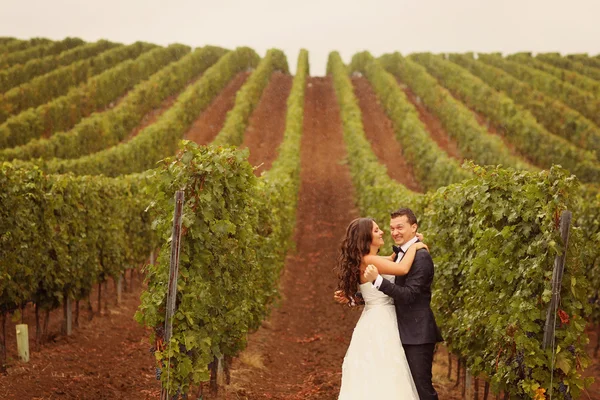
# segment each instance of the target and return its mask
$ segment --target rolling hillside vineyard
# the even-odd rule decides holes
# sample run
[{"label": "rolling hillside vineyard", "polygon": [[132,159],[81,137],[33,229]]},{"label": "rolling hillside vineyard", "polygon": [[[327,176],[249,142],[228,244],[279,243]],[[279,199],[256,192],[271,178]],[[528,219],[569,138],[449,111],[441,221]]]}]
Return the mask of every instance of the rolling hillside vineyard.
[{"label": "rolling hillside vineyard", "polygon": [[[345,227],[355,216],[373,217],[386,232],[384,254],[390,254],[393,241],[387,229],[390,212],[400,207],[413,208],[435,264],[432,308],[445,340],[437,347],[433,381],[444,399],[461,390],[472,398],[537,399],[582,399],[600,396],[600,384],[593,379],[597,366],[600,311],[600,58],[589,55],[472,53],[356,54],[345,62],[335,50],[329,54],[326,77],[311,77],[309,51],[301,50],[292,69],[284,52],[272,48],[263,55],[248,47],[227,48],[100,41],[1,38],[0,43],[0,315],[0,393],[23,398],[47,395],[56,387],[83,398],[94,398],[93,385],[102,385],[101,375],[69,373],[70,385],[44,377],[40,355],[54,354],[53,326],[61,325],[60,337],[71,336],[78,347],[78,331],[100,340],[80,311],[101,326],[115,295],[124,323],[139,331],[130,340],[145,356],[120,358],[110,384],[125,390],[127,398],[214,398],[223,387],[242,398],[337,399],[343,358],[358,314],[332,300],[337,281],[332,268]],[[32,363],[17,354],[16,338],[28,324]],[[175,235],[176,192],[183,196],[180,236]],[[263,365],[251,367],[246,355],[261,350]],[[171,311],[167,307],[169,290],[174,297]],[[171,272],[178,267],[176,285]]]}]

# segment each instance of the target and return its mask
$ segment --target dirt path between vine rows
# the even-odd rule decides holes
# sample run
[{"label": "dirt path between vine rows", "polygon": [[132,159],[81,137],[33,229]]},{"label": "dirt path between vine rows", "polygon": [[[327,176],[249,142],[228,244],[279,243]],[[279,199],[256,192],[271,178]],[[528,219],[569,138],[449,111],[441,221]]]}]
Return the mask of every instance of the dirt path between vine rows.
[{"label": "dirt path between vine rows", "polygon": [[[392,122],[387,116],[369,82],[365,77],[353,77],[352,80],[355,96],[357,97],[362,116],[362,121],[365,133],[372,146],[373,151],[378,158],[380,163],[387,167],[387,171],[389,176],[402,184],[412,191],[422,192],[422,189],[414,175],[413,168],[405,159],[402,152],[402,147],[400,143],[396,138]],[[381,220],[380,224],[387,223]]]},{"label": "dirt path between vine rows", "polygon": [[244,137],[244,141],[240,148],[250,148],[250,153],[248,161],[252,165],[256,167],[255,173],[258,177],[263,172],[269,170],[273,162],[277,157],[277,150],[283,139],[285,128],[287,105],[287,100],[292,86],[293,76],[286,74],[277,71],[272,74],[269,83],[262,93],[259,103],[251,115]]},{"label": "dirt path between vine rows", "polygon": [[[312,399],[336,399],[341,381],[341,365],[361,310],[350,310],[335,304],[331,299],[337,281],[332,271],[339,242],[349,221],[358,216],[353,200],[353,188],[348,169],[342,165],[345,154],[339,110],[331,80],[327,78],[310,78],[307,84],[304,115],[304,129],[301,152],[302,165],[300,191],[295,235],[296,253],[289,254],[281,281],[282,302],[258,331],[250,336],[248,348],[233,363],[231,384],[221,388],[218,399],[272,399],[289,400]],[[454,380],[447,378],[448,355],[441,345],[433,365],[434,383],[441,398],[448,400],[461,400],[461,387],[454,387]],[[357,83],[361,106],[368,110],[365,130],[376,136],[376,129],[385,126],[372,121],[380,116],[374,95],[370,96],[362,83]],[[389,131],[376,138],[374,147],[380,147],[389,140]]]},{"label": "dirt path between vine rows", "polygon": [[501,139],[502,142],[508,150],[511,155],[518,158],[527,163],[534,165],[528,158],[527,156],[519,152],[519,150],[508,139],[503,129],[498,127],[484,114],[477,111],[461,100],[459,96],[454,92],[444,86],[442,82],[438,79],[437,80],[439,85],[445,89],[456,101],[460,103],[470,111],[479,125],[485,129],[488,133]]},{"label": "dirt path between vine rows", "polygon": [[398,80],[398,83],[400,87],[404,92],[409,100],[419,113],[419,118],[424,124],[432,139],[437,143],[439,147],[446,151],[449,156],[462,162],[463,158],[461,154],[455,139],[450,136],[443,126],[440,120],[433,114],[427,108],[416,94],[412,91],[410,87]]},{"label": "dirt path between vine rows", "polygon": [[228,111],[232,109],[234,105],[237,92],[242,86],[250,74],[249,72],[241,72],[236,75],[216,97],[194,122],[184,136],[185,139],[193,141],[200,145],[206,145],[213,141],[224,125]]},{"label": "dirt path between vine rows", "polygon": [[134,137],[141,131],[150,125],[154,124],[165,112],[173,106],[181,94],[185,92],[188,88],[202,78],[202,73],[191,80],[186,84],[184,88],[169,96],[162,101],[161,104],[156,107],[147,113],[141,120],[139,124],[135,127],[124,141],[125,142],[129,141]]},{"label": "dirt path between vine rows", "polygon": [[334,399],[338,390],[341,377],[341,364],[359,313],[349,311],[334,303],[332,297],[337,282],[333,271],[338,244],[348,223],[359,214],[354,205],[354,193],[348,168],[340,163],[346,155],[338,106],[331,78],[309,78],[307,82],[304,116],[304,130],[301,148],[301,181],[295,234],[296,252],[288,256],[281,281],[283,300],[258,332],[251,336],[249,346],[242,357],[234,362],[231,385],[227,390],[232,398],[257,399]]}]

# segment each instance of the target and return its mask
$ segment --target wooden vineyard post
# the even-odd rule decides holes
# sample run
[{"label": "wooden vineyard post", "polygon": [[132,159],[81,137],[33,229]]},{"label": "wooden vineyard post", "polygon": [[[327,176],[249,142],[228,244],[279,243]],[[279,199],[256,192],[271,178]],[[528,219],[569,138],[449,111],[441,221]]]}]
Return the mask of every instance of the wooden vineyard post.
[{"label": "wooden vineyard post", "polygon": [[553,344],[558,306],[560,299],[560,293],[568,244],[569,233],[572,214],[570,211],[566,210],[561,214],[560,225],[560,232],[564,245],[564,249],[563,253],[555,257],[553,274],[552,279],[552,295],[550,303],[548,307],[547,312],[542,348],[545,349]]},{"label": "wooden vineyard post", "polygon": [[218,357],[217,358],[217,384],[220,385],[225,385],[224,363],[224,356],[222,355]]},{"label": "wooden vineyard post", "polygon": [[43,341],[47,340],[48,336],[48,328],[49,324],[50,312],[49,310],[46,310],[44,314],[44,319],[42,331],[42,341]]},{"label": "wooden vineyard post", "polygon": [[66,293],[65,294],[63,308],[64,306],[64,333],[69,337],[72,333],[72,310],[71,305],[72,307],[71,301]]},{"label": "wooden vineyard post", "polygon": [[123,274],[120,274],[116,283],[117,300],[117,304],[120,305],[122,301],[122,294],[123,278]]},{"label": "wooden vineyard post", "polygon": [[74,323],[75,327],[79,327],[79,300],[76,300],[75,305],[75,316]]},{"label": "wooden vineyard post", "polygon": [[600,324],[597,328],[596,341],[596,345],[594,351],[593,356],[596,357],[598,356],[598,352],[600,348]]},{"label": "wooden vineyard post", "polygon": [[465,368],[465,378],[463,390],[462,395],[463,395],[463,399],[469,399],[469,400],[473,398],[472,385],[473,387],[473,378],[471,373],[469,369]]},{"label": "wooden vineyard post", "polygon": [[29,362],[29,345],[28,328],[28,324],[18,324],[16,327],[17,351],[18,350],[19,359],[24,362]]},{"label": "wooden vineyard post", "polygon": [[230,369],[232,361],[232,357],[230,356],[224,356],[224,366],[225,380],[225,384],[228,385],[231,383],[231,376]]},{"label": "wooden vineyard post", "polygon": [[122,289],[124,292],[128,292],[129,290],[128,291],[127,273],[128,269],[125,269],[122,274],[121,276],[122,280]]},{"label": "wooden vineyard post", "polygon": [[41,341],[41,327],[39,315],[39,306],[36,302],[35,306],[35,310],[36,328],[36,334],[35,338],[36,350],[38,350],[39,352]]},{"label": "wooden vineyard post", "polygon": [[2,327],[1,325],[2,334],[0,340],[0,372],[6,372],[7,355],[6,342],[6,313],[2,313],[1,321]]},{"label": "wooden vineyard post", "polygon": [[100,282],[98,285],[98,315],[100,316],[102,312],[101,301],[102,285]]},{"label": "wooden vineyard post", "polygon": [[88,315],[88,319],[90,322],[93,318],[94,314],[92,304],[90,295],[89,297],[88,295],[87,302]]},{"label": "wooden vineyard post", "polygon": [[129,292],[133,292],[133,288],[134,270],[135,268],[133,267],[131,268],[130,269],[130,276],[129,280],[128,289]]},{"label": "wooden vineyard post", "polygon": [[[171,243],[170,265],[167,298],[164,335],[164,342],[168,347],[172,333],[172,318],[175,311],[177,288],[177,284],[179,261],[180,249],[182,216],[184,197],[184,191],[178,190],[175,195],[175,205]],[[160,400],[169,400],[168,388],[163,385],[161,389]],[[170,360],[166,359],[167,378],[167,382],[169,381],[170,371]]]},{"label": "wooden vineyard post", "polygon": [[209,365],[210,373],[210,378],[209,382],[210,394],[213,396],[217,396],[218,392],[218,384],[217,380],[218,370],[218,364],[219,362],[217,357],[214,357],[213,362]]},{"label": "wooden vineyard post", "polygon": [[460,358],[457,358],[457,369],[456,382],[454,386],[454,388],[455,388],[459,387],[461,378],[461,365],[462,363]]}]

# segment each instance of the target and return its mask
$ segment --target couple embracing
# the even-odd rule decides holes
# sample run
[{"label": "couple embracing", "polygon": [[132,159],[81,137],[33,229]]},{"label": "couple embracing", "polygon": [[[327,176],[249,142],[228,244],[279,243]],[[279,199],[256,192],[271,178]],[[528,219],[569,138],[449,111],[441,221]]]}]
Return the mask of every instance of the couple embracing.
[{"label": "couple embracing", "polygon": [[338,400],[391,399],[415,399],[426,400],[439,399],[432,383],[432,364],[436,343],[443,341],[430,307],[434,265],[427,247],[417,233],[417,218],[409,208],[403,208],[391,213],[390,231],[396,244],[393,255],[387,257],[377,256],[378,252],[383,243],[383,232],[372,218],[359,218],[351,222],[343,239],[336,267],[340,283],[334,297],[338,302],[353,305],[364,302],[365,307],[355,328],[342,367],[342,382]]}]

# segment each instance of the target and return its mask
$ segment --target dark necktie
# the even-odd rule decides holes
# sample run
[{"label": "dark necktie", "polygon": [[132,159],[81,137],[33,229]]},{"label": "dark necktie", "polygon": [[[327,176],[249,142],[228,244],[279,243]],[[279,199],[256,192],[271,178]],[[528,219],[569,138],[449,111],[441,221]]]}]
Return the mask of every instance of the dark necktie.
[{"label": "dark necktie", "polygon": [[399,254],[399,253],[403,253],[404,254],[405,252],[400,246],[392,245],[394,253]]}]

